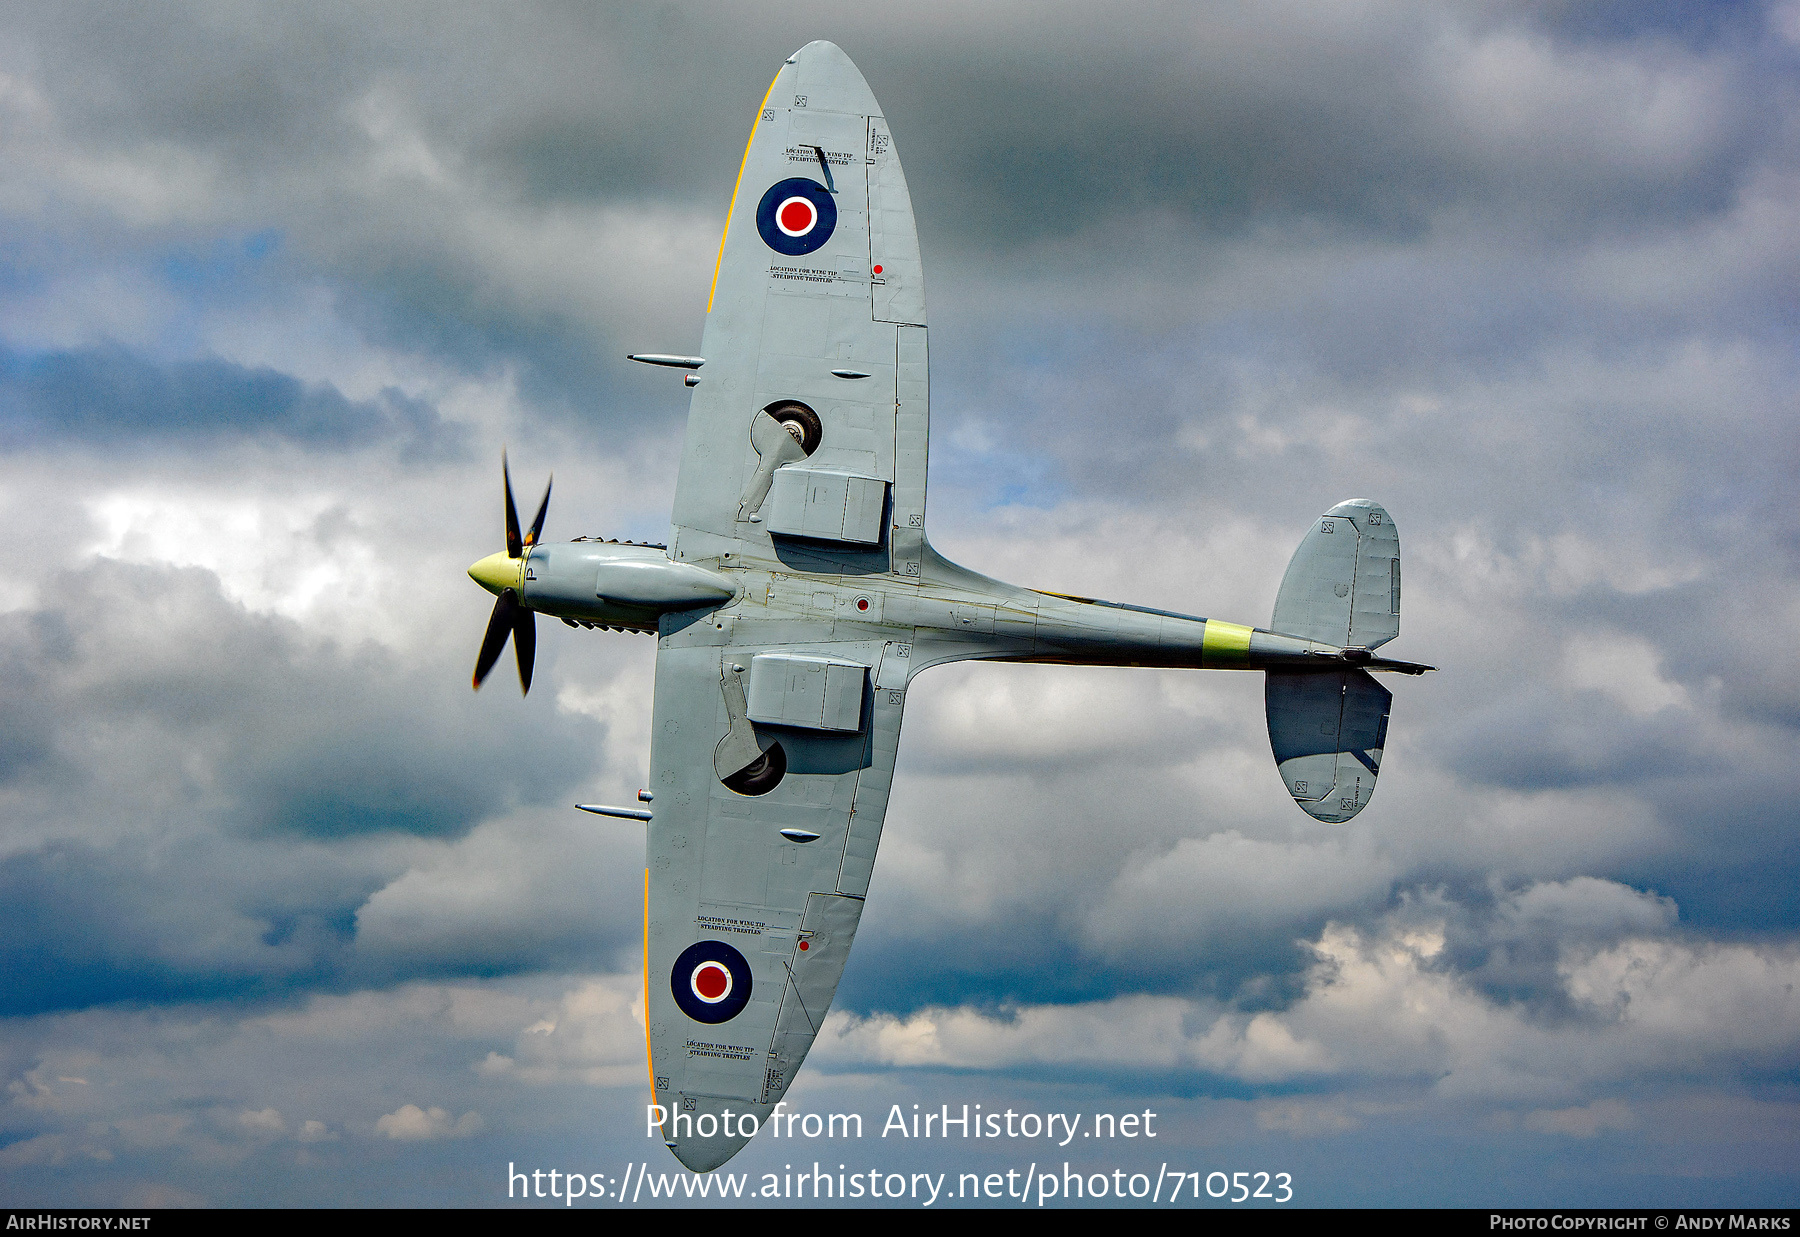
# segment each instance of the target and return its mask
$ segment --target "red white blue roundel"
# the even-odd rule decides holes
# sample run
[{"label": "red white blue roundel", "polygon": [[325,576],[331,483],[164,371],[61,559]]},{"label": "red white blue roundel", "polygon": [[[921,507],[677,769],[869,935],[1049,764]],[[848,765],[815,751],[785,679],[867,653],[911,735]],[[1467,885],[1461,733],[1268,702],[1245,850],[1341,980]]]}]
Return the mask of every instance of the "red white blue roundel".
[{"label": "red white blue roundel", "polygon": [[824,245],[833,233],[837,220],[837,204],[825,187],[808,178],[791,178],[776,183],[765,192],[757,207],[757,227],[762,238],[769,247],[782,254],[792,256],[810,253]]},{"label": "red white blue roundel", "polygon": [[752,986],[751,970],[743,955],[729,944],[721,941],[701,941],[685,949],[673,966],[670,977],[672,994],[682,1011],[696,1021],[712,1024],[725,1022],[737,1016],[748,1003]]}]

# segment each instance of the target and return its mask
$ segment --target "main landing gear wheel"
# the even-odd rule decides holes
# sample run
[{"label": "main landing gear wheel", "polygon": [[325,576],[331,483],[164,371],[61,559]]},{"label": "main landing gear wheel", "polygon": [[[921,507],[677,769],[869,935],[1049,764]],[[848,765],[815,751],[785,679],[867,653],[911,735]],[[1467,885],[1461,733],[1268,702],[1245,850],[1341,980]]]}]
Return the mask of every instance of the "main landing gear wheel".
[{"label": "main landing gear wheel", "polygon": [[722,780],[725,786],[736,793],[747,796],[759,796],[772,790],[782,780],[787,770],[787,759],[780,742],[775,742],[761,756],[743,769]]},{"label": "main landing gear wheel", "polygon": [[822,435],[822,423],[816,412],[806,405],[795,401],[778,401],[762,409],[765,413],[785,427],[795,438],[809,457],[816,450],[820,443]]}]

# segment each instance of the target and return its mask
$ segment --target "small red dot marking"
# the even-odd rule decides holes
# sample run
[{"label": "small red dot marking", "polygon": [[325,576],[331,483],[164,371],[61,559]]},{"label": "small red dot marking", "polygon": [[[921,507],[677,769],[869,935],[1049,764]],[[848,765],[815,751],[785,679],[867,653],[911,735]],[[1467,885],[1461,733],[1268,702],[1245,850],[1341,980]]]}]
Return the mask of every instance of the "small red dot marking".
[{"label": "small red dot marking", "polygon": [[805,951],[809,949],[809,945],[807,941],[802,941],[798,944],[801,951]]},{"label": "small red dot marking", "polygon": [[859,611],[867,611],[869,607],[869,602],[865,599],[858,599],[856,604]]},{"label": "small red dot marking", "polygon": [[880,264],[875,264],[872,269],[873,273],[878,275],[883,272],[883,266]]}]

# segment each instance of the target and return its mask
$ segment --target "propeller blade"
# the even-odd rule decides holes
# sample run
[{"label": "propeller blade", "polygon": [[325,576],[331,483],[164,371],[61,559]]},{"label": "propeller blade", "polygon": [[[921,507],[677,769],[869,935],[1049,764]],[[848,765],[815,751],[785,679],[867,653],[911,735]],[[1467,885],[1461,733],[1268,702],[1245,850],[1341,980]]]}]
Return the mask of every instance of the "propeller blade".
[{"label": "propeller blade", "polygon": [[510,475],[506,454],[503,450],[503,477],[505,493],[506,545],[509,558],[519,558],[522,550],[519,521],[510,483]]},{"label": "propeller blade", "polygon": [[527,694],[531,685],[535,656],[535,616],[532,611],[523,607],[516,607],[513,616],[513,638],[521,685],[522,695]]},{"label": "propeller blade", "polygon": [[478,689],[499,658],[508,636],[517,629],[519,611],[513,590],[505,589],[500,594],[493,609],[472,678],[472,688]]},{"label": "propeller blade", "polygon": [[529,532],[524,541],[526,548],[537,544],[545,521],[553,480],[553,475],[547,484],[545,492]]},{"label": "propeller blade", "polygon": [[[472,678],[472,686],[478,689],[497,662],[509,635],[513,638],[522,692],[528,694],[532,679],[535,659],[535,617],[532,611],[521,604],[517,593],[511,587],[502,590],[494,606]],[[516,560],[538,542],[546,519],[553,481],[548,482],[528,535],[522,537],[510,476],[508,454],[503,450],[503,464],[507,557]]]}]

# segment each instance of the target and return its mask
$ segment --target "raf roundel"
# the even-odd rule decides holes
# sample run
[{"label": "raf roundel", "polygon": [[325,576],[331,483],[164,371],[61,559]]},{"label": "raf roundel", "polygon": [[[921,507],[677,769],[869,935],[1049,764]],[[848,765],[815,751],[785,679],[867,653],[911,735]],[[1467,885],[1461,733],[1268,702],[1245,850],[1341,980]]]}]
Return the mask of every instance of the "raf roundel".
[{"label": "raf roundel", "polygon": [[757,209],[757,225],[760,236],[770,248],[783,255],[796,256],[811,253],[824,245],[833,233],[837,220],[837,208],[830,191],[809,178],[790,178],[773,184],[762,196]]},{"label": "raf roundel", "polygon": [[687,1016],[699,1022],[713,1024],[729,1021],[744,1009],[750,997],[752,981],[749,965],[741,953],[723,941],[700,941],[684,950],[670,971],[671,991],[678,1005]]}]

